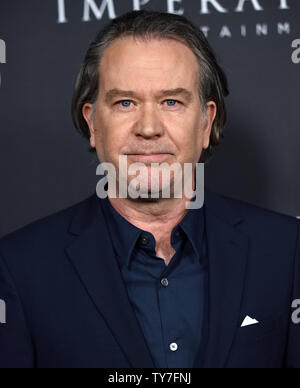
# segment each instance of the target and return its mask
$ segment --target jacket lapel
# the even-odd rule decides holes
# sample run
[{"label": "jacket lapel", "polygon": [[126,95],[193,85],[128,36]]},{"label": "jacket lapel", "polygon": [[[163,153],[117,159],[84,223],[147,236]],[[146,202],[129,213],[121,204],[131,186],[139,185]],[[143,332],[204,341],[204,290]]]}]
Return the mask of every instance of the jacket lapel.
[{"label": "jacket lapel", "polygon": [[68,256],[76,271],[79,278],[93,302],[99,313],[106,322],[132,368],[153,368],[154,366],[152,358],[137,320],[133,309],[130,303],[124,282],[120,271],[118,265],[103,219],[102,209],[99,205],[97,196],[95,194],[80,210],[73,220],[70,229],[70,234],[77,235],[77,239],[69,245],[66,249]]},{"label": "jacket lapel", "polygon": [[225,367],[236,332],[240,324],[240,316],[242,299],[245,280],[248,251],[248,238],[238,229],[244,219],[238,214],[236,214],[235,209],[228,204],[228,201],[212,193],[206,193],[205,205],[206,225],[208,249],[209,273],[209,294],[208,341],[206,351],[204,366],[206,368],[221,368]]}]

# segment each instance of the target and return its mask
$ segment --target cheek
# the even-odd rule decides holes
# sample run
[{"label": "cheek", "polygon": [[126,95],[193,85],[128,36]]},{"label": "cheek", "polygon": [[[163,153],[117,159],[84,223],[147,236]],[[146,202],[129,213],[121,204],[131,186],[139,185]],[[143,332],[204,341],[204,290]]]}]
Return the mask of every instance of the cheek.
[{"label": "cheek", "polygon": [[179,152],[185,159],[194,160],[201,151],[203,142],[203,131],[200,123],[201,123],[200,119],[198,120],[186,120],[179,124],[177,121],[176,127],[168,127],[171,128],[175,128],[174,132],[172,132],[171,136]]},{"label": "cheek", "polygon": [[128,130],[126,131],[123,123],[115,119],[110,115],[102,114],[98,116],[96,125],[97,131],[95,132],[96,142],[97,146],[107,155],[111,155],[118,154],[120,149],[127,143],[128,139]]},{"label": "cheek", "polygon": [[203,143],[203,137],[204,133],[203,120],[202,116],[199,115],[198,117],[198,114],[193,123],[192,129],[193,127],[192,133],[192,137],[191,135],[192,140],[192,144],[193,150],[194,148],[196,152],[201,151]]}]

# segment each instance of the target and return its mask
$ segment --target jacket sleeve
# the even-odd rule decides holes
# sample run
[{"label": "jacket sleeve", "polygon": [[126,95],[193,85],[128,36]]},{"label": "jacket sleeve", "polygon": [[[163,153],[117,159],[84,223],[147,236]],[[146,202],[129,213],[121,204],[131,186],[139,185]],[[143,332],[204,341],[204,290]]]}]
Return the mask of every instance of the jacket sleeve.
[{"label": "jacket sleeve", "polygon": [[298,228],[296,248],[295,252],[294,277],[294,281],[293,294],[291,304],[291,311],[290,324],[288,344],[286,362],[286,368],[300,368],[300,224],[298,221]]},{"label": "jacket sleeve", "polygon": [[12,278],[0,252],[0,369],[9,368],[34,368],[34,353],[28,328],[26,324],[25,318],[21,302]]}]

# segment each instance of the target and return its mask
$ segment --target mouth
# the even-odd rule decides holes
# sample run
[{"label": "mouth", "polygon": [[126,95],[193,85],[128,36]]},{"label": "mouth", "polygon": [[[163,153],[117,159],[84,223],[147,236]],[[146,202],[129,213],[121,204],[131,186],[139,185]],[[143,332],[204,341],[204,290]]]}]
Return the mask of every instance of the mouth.
[{"label": "mouth", "polygon": [[126,155],[130,158],[139,162],[154,162],[152,163],[162,162],[168,160],[172,155],[168,153],[152,153],[150,154],[144,153],[142,154],[132,154]]}]

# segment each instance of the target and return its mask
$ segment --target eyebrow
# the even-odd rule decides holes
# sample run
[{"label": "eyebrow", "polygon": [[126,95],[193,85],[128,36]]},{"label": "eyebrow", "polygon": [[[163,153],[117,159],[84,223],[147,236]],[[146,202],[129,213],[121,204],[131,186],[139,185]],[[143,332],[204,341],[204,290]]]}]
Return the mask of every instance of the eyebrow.
[{"label": "eyebrow", "polygon": [[[192,100],[193,96],[192,92],[184,88],[175,88],[177,89],[162,90],[157,93],[157,96],[160,97],[174,96],[183,95],[189,103]],[[127,96],[125,97],[139,98],[138,94],[132,91],[128,90],[123,90],[115,88],[110,90],[106,93],[105,98],[106,102],[108,102],[117,97],[122,97]]]}]

